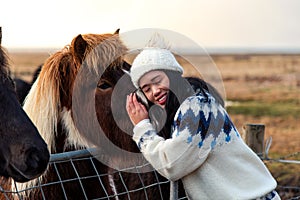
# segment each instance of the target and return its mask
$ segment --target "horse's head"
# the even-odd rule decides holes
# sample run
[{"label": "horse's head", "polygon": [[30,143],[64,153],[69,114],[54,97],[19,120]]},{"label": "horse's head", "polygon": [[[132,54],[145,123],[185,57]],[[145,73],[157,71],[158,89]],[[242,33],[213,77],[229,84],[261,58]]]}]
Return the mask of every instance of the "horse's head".
[{"label": "horse's head", "polygon": [[84,133],[84,137],[98,146],[102,146],[107,144],[106,137],[115,145],[127,150],[133,151],[137,151],[136,145],[132,141],[131,136],[125,133],[131,131],[133,127],[128,117],[125,109],[126,95],[133,91],[134,87],[128,75],[124,73],[124,70],[128,71],[131,66],[123,59],[127,52],[127,48],[120,39],[118,31],[111,35],[107,35],[99,41],[95,40],[95,35],[85,35],[76,37],[72,43],[72,47],[77,58],[81,65],[80,71],[78,72],[74,86],[73,95],[73,118],[79,131]]},{"label": "horse's head", "polygon": [[[119,37],[118,29],[114,34],[91,34],[79,35],[73,39],[70,45],[54,54],[47,59],[42,69],[38,78],[33,85],[24,103],[24,108],[39,130],[48,145],[52,148],[52,152],[63,151],[70,146],[77,148],[84,147],[91,147],[94,143],[87,134],[89,134],[89,128],[99,124],[104,132],[112,137],[116,137],[120,131],[115,122],[111,110],[111,97],[115,86],[118,81],[124,74],[123,69],[129,70],[130,66],[123,60],[123,56],[128,50]],[[125,97],[119,101],[125,101]]]},{"label": "horse's head", "polygon": [[16,181],[22,182],[30,180],[42,174],[46,168],[49,160],[49,152],[46,144],[39,134],[36,128],[26,114],[19,103],[16,94],[13,81],[9,76],[9,70],[6,55],[0,45],[0,176],[11,177]]}]

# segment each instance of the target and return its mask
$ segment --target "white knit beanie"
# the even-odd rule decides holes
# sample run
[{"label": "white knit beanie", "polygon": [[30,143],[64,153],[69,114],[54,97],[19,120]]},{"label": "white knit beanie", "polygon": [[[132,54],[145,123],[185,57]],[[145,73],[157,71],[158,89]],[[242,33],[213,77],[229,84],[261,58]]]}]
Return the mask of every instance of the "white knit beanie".
[{"label": "white knit beanie", "polygon": [[138,88],[139,86],[139,81],[142,76],[148,72],[149,72],[153,70],[170,70],[180,72],[181,74],[183,73],[183,69],[177,61],[174,56],[168,49],[167,43],[165,41],[157,32],[149,41],[147,46],[143,49],[141,53],[137,55],[137,56],[133,62],[132,65],[130,72],[131,79],[135,87]]}]

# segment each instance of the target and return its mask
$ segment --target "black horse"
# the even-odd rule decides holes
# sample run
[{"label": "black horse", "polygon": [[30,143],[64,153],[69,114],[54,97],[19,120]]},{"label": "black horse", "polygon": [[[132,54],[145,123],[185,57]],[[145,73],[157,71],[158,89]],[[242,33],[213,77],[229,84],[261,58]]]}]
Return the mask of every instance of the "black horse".
[{"label": "black horse", "polygon": [[0,176],[10,177],[19,182],[24,182],[40,176],[46,168],[50,157],[46,144],[40,135],[37,129],[22,108],[17,98],[13,81],[9,75],[9,70],[7,56],[4,50],[1,46],[1,40],[2,36],[1,27],[0,28]]}]

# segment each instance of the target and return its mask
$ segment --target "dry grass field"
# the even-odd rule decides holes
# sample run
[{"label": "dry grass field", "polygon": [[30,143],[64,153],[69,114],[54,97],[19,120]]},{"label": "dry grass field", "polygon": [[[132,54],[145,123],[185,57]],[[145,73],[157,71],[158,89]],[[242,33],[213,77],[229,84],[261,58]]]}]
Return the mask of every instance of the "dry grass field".
[{"label": "dry grass field", "polygon": [[[276,158],[294,153],[300,151],[300,55],[242,55],[212,55],[211,57],[218,70],[221,75],[226,94],[226,99],[229,103],[227,109],[233,121],[241,133],[244,124],[249,123],[257,123],[266,125],[265,132],[265,140],[271,136],[273,140],[270,150],[269,157]],[[23,53],[8,52],[11,59],[11,69],[14,75],[24,79],[30,82],[32,72],[41,64],[45,61],[50,54],[46,53],[31,52]],[[266,162],[267,165],[279,183],[279,185],[300,187],[300,169],[299,164],[284,164],[272,162]],[[179,57],[179,60],[188,72],[194,73],[191,66],[187,64],[185,59]],[[287,158],[294,160],[300,160],[299,154]],[[281,192],[284,200],[290,198],[289,194]],[[300,188],[290,195],[296,195],[300,196]],[[187,56],[184,58],[190,58],[194,56]],[[192,63],[198,65],[197,63]]]},{"label": "dry grass field", "polygon": [[228,107],[228,111],[238,128],[241,128],[244,123],[262,123],[266,125],[266,138],[272,135],[273,141],[271,151],[280,154],[292,153],[300,150],[300,70],[300,55],[237,55],[235,56],[215,56],[213,59],[220,70],[222,75],[226,91],[227,100],[237,102],[236,109]]}]

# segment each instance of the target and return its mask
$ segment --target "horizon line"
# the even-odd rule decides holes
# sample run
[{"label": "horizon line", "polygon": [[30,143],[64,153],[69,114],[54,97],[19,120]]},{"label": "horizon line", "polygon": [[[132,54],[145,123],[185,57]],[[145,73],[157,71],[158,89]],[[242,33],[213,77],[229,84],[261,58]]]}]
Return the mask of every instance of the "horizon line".
[{"label": "horizon line", "polygon": [[[300,54],[300,47],[223,47],[219,46],[221,47],[208,47],[204,49],[208,54]],[[10,52],[15,53],[26,53],[35,52],[48,53],[55,52],[62,49],[63,48],[53,47],[7,47],[9,48],[4,47]],[[183,48],[185,47],[179,49],[184,53],[189,54],[199,54],[197,53],[196,53],[195,49],[189,48]]]}]

